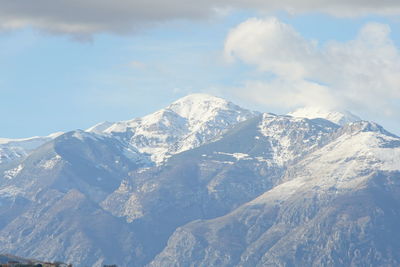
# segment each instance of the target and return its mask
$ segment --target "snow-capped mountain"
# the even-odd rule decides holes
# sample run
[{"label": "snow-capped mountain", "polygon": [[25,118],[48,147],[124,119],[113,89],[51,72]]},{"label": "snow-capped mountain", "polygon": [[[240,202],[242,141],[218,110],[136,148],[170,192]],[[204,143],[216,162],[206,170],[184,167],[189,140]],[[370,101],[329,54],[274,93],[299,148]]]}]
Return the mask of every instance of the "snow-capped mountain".
[{"label": "snow-capped mountain", "polygon": [[350,112],[345,110],[341,111],[333,110],[328,109],[319,107],[303,107],[287,114],[294,117],[298,117],[311,119],[322,118],[343,126],[344,125],[351,122],[362,121],[360,120],[362,119],[355,115]]},{"label": "snow-capped mountain", "polygon": [[400,221],[400,138],[388,132],[377,124],[356,119],[347,123],[328,116],[303,116],[264,114],[248,111],[220,98],[196,93],[183,98],[163,109],[145,117],[117,123],[101,123],[85,131],[72,131],[50,139],[0,172],[0,253],[7,253],[41,260],[70,262],[77,266],[100,266],[111,263],[121,266],[242,266],[400,266],[400,238],[398,228]]},{"label": "snow-capped mountain", "polygon": [[0,138],[0,165],[9,163],[17,161],[22,159],[27,156],[30,152],[38,147],[43,144],[53,139],[62,134],[62,132],[58,132],[42,137],[33,137],[20,139],[16,139]]},{"label": "snow-capped mountain", "polygon": [[[218,214],[222,214],[243,203],[252,199],[278,182],[286,163],[295,161],[303,155],[323,145],[330,134],[337,130],[338,126],[333,123],[294,118],[269,114],[263,114],[240,124],[219,140],[179,154],[171,158],[164,167],[143,169],[132,173],[130,178],[125,180],[118,189],[102,203],[103,207],[117,216],[124,217],[130,222],[145,217],[151,210],[170,209],[175,209],[183,204],[194,203],[201,197],[203,205],[212,205],[213,209],[207,210],[196,204],[202,214],[207,217]],[[169,196],[161,202],[169,203],[160,207],[158,202],[154,202],[153,199],[163,199],[159,192],[172,190],[171,186],[178,188],[176,195],[183,195],[178,191],[193,192],[184,199]],[[179,180],[182,174],[194,172],[191,179],[202,179],[201,183],[195,183],[189,182],[185,179]],[[197,209],[193,206],[187,206],[192,212]],[[184,218],[189,215],[181,215],[176,218]]]},{"label": "snow-capped mountain", "polygon": [[191,94],[176,101],[167,107],[147,116],[127,121],[112,123],[107,122],[101,123],[90,128],[86,131],[91,132],[109,134],[116,136],[125,141],[143,153],[149,154],[151,159],[156,163],[160,163],[170,156],[177,153],[190,149],[220,138],[222,134],[240,122],[256,116],[258,113],[247,110],[221,98],[216,97],[205,94]]}]

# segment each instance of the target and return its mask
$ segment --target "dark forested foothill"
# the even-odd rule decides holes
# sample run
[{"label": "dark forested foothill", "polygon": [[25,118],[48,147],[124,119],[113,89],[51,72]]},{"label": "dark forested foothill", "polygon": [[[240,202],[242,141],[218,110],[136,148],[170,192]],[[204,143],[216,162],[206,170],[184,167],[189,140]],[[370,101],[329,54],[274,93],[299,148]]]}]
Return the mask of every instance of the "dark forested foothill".
[{"label": "dark forested foothill", "polygon": [[72,267],[72,264],[68,264],[60,262],[42,262],[37,260],[29,259],[25,259],[17,256],[11,255],[6,255],[0,255],[0,267]]}]

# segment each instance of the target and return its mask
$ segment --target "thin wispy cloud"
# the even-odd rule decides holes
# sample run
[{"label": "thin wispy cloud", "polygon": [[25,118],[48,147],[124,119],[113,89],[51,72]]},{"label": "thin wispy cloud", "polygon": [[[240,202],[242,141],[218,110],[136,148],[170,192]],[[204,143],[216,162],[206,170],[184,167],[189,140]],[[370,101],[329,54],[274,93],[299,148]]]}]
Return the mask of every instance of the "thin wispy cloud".
[{"label": "thin wispy cloud", "polygon": [[357,0],[334,0],[330,1],[310,0],[284,0],[280,1],[268,0],[238,0],[196,1],[174,0],[169,1],[157,0],[138,1],[126,0],[87,0],[83,1],[71,0],[37,0],[33,1],[17,0],[0,0],[0,30],[12,30],[27,27],[31,27],[51,33],[58,33],[71,35],[77,38],[89,38],[94,34],[103,32],[122,34],[131,33],[162,22],[183,19],[202,19],[225,14],[227,10],[231,10],[243,8],[256,10],[262,12],[269,12],[279,10],[285,10],[291,13],[321,12],[341,17],[351,17],[369,14],[392,15],[400,15],[400,2],[396,0],[369,0],[365,1]]}]

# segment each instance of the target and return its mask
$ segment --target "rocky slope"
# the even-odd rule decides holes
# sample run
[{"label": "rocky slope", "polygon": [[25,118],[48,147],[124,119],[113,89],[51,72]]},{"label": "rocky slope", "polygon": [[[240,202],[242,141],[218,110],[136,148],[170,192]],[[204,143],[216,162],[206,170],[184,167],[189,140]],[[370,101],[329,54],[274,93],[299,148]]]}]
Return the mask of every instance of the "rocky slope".
[{"label": "rocky slope", "polygon": [[400,264],[400,250],[399,233],[396,226],[400,221],[400,138],[391,135],[378,126],[370,123],[360,122],[347,125],[333,134],[329,143],[305,157],[287,170],[280,184],[251,201],[223,216],[205,221],[195,221],[177,229],[168,242],[167,246],[149,266],[382,266],[396,266]]}]

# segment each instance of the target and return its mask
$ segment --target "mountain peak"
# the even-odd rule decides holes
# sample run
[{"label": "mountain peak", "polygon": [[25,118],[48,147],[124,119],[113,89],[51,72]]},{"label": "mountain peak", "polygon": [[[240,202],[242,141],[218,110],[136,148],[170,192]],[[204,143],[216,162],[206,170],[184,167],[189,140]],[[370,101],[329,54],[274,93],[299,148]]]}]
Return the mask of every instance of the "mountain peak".
[{"label": "mountain peak", "polygon": [[189,119],[201,117],[208,117],[209,113],[217,110],[230,108],[235,107],[235,105],[224,99],[210,95],[199,93],[191,94],[181,98],[169,105],[167,109],[171,110],[181,116],[181,117]]},{"label": "mountain peak", "polygon": [[313,119],[320,118],[328,120],[339,125],[344,125],[348,123],[353,122],[359,121],[362,119],[348,111],[344,110],[335,110],[318,107],[303,107],[287,114],[294,117],[300,117],[304,118]]},{"label": "mountain peak", "polygon": [[173,102],[173,104],[176,103],[185,102],[190,101],[188,102],[200,101],[198,102],[215,101],[219,101],[228,102],[222,98],[214,96],[209,94],[203,93],[192,93],[194,94],[189,94]]},{"label": "mountain peak", "polygon": [[143,117],[127,121],[112,123],[101,123],[90,128],[87,131],[121,136],[125,141],[140,151],[138,152],[149,154],[154,162],[161,162],[170,155],[190,149],[212,141],[219,137],[238,123],[248,119],[257,115],[259,113],[244,109],[228,101],[221,98],[206,94],[197,93],[188,95],[177,100],[165,108]]}]

